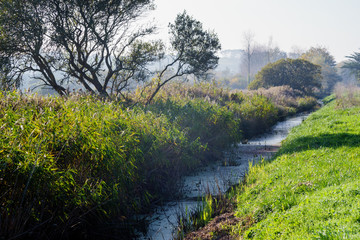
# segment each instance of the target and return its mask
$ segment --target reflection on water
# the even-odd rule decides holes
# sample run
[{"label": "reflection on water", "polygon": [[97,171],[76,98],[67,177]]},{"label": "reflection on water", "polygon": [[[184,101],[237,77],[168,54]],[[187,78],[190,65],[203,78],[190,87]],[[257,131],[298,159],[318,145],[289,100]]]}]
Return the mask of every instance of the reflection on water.
[{"label": "reflection on water", "polygon": [[182,212],[195,210],[198,206],[198,200],[207,193],[216,194],[223,193],[231,186],[238,183],[246,173],[249,161],[256,161],[262,158],[270,158],[277,149],[280,144],[286,137],[291,128],[300,124],[308,115],[302,115],[296,117],[290,118],[286,121],[280,122],[273,127],[270,132],[250,140],[247,144],[240,144],[232,151],[225,154],[225,159],[204,168],[192,175],[183,178],[182,199],[175,201],[171,201],[162,206],[155,209],[152,215],[146,218],[150,222],[147,234],[139,239],[161,240],[173,239],[173,232],[177,224],[177,217]]},{"label": "reflection on water", "polygon": [[308,114],[303,114],[298,116],[290,118],[287,120],[277,123],[271,130],[271,131],[249,141],[248,144],[255,145],[277,145],[281,143],[281,141],[285,139],[288,134],[290,129],[293,127],[298,125],[307,118]]}]

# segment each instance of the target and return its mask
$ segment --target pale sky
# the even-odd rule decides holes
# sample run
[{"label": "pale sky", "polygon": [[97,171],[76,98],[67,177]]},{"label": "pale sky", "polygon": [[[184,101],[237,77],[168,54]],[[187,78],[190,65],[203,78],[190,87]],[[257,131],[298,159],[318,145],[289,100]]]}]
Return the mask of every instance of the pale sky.
[{"label": "pale sky", "polygon": [[250,31],[255,34],[255,41],[261,44],[266,44],[271,36],[275,44],[281,49],[288,52],[295,46],[306,50],[312,46],[319,46],[326,47],[338,62],[343,60],[355,51],[360,51],[360,0],[219,0],[155,0],[156,10],[150,15],[155,21],[159,27],[158,37],[162,38],[166,38],[168,22],[173,22],[177,14],[185,10],[196,19],[202,22],[205,29],[210,29],[215,31],[219,36],[223,50],[230,49],[239,49],[243,48],[242,36],[244,32]]}]

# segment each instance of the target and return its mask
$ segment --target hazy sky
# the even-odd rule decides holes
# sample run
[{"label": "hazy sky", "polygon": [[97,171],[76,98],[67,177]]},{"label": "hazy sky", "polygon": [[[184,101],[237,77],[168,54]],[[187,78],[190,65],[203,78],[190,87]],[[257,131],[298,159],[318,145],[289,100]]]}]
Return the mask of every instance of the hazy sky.
[{"label": "hazy sky", "polygon": [[159,35],[164,38],[167,33],[167,26],[169,22],[173,22],[177,14],[185,10],[196,19],[201,21],[206,29],[213,29],[218,35],[222,45],[222,49],[238,49],[243,47],[242,38],[243,33],[250,30],[255,34],[255,39],[258,43],[265,44],[269,41],[269,37],[273,37],[273,42],[284,51],[291,51],[294,46],[304,49],[307,49],[312,46],[324,46],[333,54],[337,61],[345,60],[345,56],[349,55],[355,51],[360,51],[360,0],[219,0],[155,0],[156,9],[151,15],[155,20],[160,28]]}]

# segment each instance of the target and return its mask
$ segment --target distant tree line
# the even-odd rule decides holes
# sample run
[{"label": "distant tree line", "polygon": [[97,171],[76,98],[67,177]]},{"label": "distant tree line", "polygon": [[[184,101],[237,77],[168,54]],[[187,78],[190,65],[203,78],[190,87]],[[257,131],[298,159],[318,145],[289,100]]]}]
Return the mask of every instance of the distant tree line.
[{"label": "distant tree line", "polygon": [[[246,49],[242,51],[241,56],[240,68],[239,73],[230,74],[224,70],[221,72],[217,72],[217,77],[227,86],[235,88],[246,88],[249,84],[249,88],[253,89],[259,87],[265,87],[269,85],[265,84],[260,84],[264,71],[269,71],[269,68],[275,67],[273,63],[283,60],[288,59],[285,61],[280,61],[283,65],[285,63],[292,65],[302,61],[289,61],[292,59],[306,60],[313,64],[318,65],[318,69],[320,70],[320,77],[317,77],[319,83],[314,92],[319,97],[323,97],[331,93],[336,83],[343,80],[341,76],[348,77],[342,69],[338,67],[333,56],[329,52],[325,47],[312,47],[308,50],[303,52],[297,50],[292,53],[288,53],[281,51],[278,47],[274,47],[270,38],[269,44],[265,45],[258,44],[254,45],[251,55],[251,60],[250,75],[247,71],[248,67],[248,56]],[[283,79],[283,75],[288,75],[288,72],[281,75],[276,84],[281,83],[285,85],[291,85],[292,78]],[[301,72],[304,70],[300,69],[298,70]],[[271,81],[273,85],[276,82]],[[248,46],[247,43],[244,47]]]}]

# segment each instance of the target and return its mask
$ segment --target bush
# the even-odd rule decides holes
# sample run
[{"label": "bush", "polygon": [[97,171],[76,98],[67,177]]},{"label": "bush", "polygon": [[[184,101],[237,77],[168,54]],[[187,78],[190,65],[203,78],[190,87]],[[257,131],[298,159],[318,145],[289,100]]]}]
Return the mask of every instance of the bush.
[{"label": "bush", "polygon": [[277,122],[278,118],[278,110],[272,102],[264,96],[256,94],[254,94],[247,97],[245,101],[242,102],[242,104],[230,104],[229,107],[230,110],[235,112],[236,116],[237,114],[241,120],[241,128],[243,131],[246,138],[256,135],[265,131]]},{"label": "bush", "polygon": [[320,88],[321,86],[320,80],[321,76],[321,67],[302,59],[282,59],[274,63],[270,63],[257,73],[254,81],[249,84],[248,88],[251,90],[255,90],[261,88],[261,87],[266,88],[277,86],[289,85],[292,88],[300,91],[308,95],[312,95],[315,88]]},{"label": "bush", "polygon": [[299,112],[306,111],[308,111],[314,109],[314,106],[318,105],[318,104],[317,100],[313,97],[306,96],[306,97],[298,99],[298,107],[297,107]]}]

